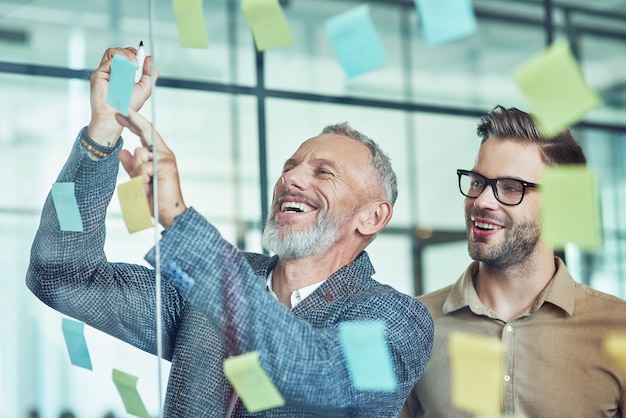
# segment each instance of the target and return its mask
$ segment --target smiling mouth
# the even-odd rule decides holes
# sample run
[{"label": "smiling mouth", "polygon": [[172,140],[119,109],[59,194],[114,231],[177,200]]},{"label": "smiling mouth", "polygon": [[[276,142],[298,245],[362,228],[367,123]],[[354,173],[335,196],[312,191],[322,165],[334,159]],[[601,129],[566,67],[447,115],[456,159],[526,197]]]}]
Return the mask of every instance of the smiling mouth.
[{"label": "smiling mouth", "polygon": [[284,202],[281,204],[280,211],[283,213],[307,213],[312,211],[312,208],[305,204],[297,202]]},{"label": "smiling mouth", "polygon": [[471,218],[471,220],[476,228],[484,230],[493,230],[500,229],[504,228],[502,226],[490,223],[483,222],[477,221],[473,218]]}]

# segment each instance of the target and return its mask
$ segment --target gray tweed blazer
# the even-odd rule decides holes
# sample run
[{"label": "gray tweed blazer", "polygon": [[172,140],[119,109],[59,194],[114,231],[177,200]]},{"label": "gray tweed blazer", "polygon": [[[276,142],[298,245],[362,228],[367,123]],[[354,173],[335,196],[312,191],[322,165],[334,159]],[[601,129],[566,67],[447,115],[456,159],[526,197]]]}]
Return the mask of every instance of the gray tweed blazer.
[{"label": "gray tweed blazer", "polygon": [[[420,302],[372,279],[373,268],[366,253],[361,253],[353,262],[336,272],[314,292],[291,311],[265,291],[266,278],[278,259],[260,254],[242,253],[222,238],[217,230],[191,207],[161,238],[163,357],[172,362],[164,408],[165,417],[224,417],[233,390],[222,372],[224,358],[256,350],[261,353],[260,363],[287,402],[284,406],[250,415],[238,400],[233,417],[397,417],[407,395],[424,371],[433,344],[433,324],[429,313]],[[31,251],[31,260],[26,279],[27,285],[36,296],[51,307],[150,353],[156,354],[154,270],[140,265],[108,262],[104,252],[106,210],[114,192],[119,164],[117,154],[122,145],[120,140],[115,153],[104,159],[93,162],[77,140],[56,182],[74,182],[84,232],[61,232],[50,195],[45,202],[39,227]],[[352,384],[338,335],[338,324],[344,320],[383,320],[398,384],[394,392],[359,391]],[[166,265],[175,265],[188,281],[181,281]],[[145,257],[154,266],[153,248]]]}]

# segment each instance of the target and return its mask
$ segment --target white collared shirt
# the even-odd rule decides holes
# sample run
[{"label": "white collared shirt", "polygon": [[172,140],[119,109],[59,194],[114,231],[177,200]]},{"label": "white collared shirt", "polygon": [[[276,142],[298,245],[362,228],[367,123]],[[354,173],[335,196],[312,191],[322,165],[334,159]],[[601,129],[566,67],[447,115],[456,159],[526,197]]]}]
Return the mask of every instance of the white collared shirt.
[{"label": "white collared shirt", "polygon": [[[311,285],[304,287],[300,289],[296,289],[290,296],[291,308],[292,309],[303,300],[312,293],[327,280],[323,280],[323,281],[315,283]],[[273,290],[272,285],[273,272],[272,270],[268,276],[266,287],[267,289],[278,301],[278,297]]]}]

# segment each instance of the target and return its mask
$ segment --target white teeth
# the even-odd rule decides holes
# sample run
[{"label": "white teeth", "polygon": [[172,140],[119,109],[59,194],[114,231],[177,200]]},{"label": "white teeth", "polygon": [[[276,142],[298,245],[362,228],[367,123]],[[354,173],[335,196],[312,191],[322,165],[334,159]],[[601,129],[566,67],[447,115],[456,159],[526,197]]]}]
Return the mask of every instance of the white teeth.
[{"label": "white teeth", "polygon": [[310,207],[304,204],[296,202],[284,202],[281,206],[281,212],[293,211],[294,212],[309,212],[311,211]]},{"label": "white teeth", "polygon": [[495,229],[499,229],[500,227],[500,226],[488,223],[474,221],[474,225],[479,228],[484,229],[492,230]]}]

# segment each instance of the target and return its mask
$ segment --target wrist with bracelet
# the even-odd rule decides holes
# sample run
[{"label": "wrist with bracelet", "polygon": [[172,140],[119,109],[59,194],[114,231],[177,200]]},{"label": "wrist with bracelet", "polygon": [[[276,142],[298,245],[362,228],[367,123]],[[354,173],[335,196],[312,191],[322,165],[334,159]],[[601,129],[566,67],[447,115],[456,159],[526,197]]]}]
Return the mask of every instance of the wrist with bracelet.
[{"label": "wrist with bracelet", "polygon": [[80,142],[83,147],[90,153],[96,157],[101,158],[105,158],[111,154],[115,150],[115,146],[110,147],[99,144],[90,137],[87,132],[88,127],[84,127],[80,134]]}]

